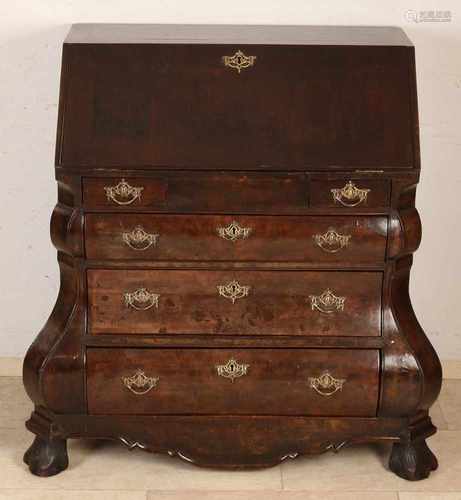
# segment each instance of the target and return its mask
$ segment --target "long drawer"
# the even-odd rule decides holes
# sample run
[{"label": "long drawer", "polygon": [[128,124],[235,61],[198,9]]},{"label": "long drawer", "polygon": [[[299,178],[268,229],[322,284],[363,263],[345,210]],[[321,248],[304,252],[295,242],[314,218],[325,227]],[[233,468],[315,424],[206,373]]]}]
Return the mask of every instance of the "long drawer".
[{"label": "long drawer", "polygon": [[85,225],[85,243],[87,257],[93,259],[182,260],[191,261],[203,260],[224,261],[269,261],[336,262],[370,263],[383,261],[385,256],[387,229],[387,218],[380,216],[277,216],[156,215],[150,214],[87,214]]},{"label": "long drawer", "polygon": [[185,350],[171,349],[116,349],[94,348],[87,351],[87,383],[88,405],[90,414],[252,414],[332,416],[375,416],[377,407],[379,382],[379,350],[277,349],[218,350],[204,349]]},{"label": "long drawer", "polygon": [[380,336],[381,324],[381,302],[382,272],[279,271],[213,271],[157,270],[103,270],[95,269],[87,271],[89,311],[89,332],[93,334],[218,334],[241,335],[320,335],[343,336]]}]

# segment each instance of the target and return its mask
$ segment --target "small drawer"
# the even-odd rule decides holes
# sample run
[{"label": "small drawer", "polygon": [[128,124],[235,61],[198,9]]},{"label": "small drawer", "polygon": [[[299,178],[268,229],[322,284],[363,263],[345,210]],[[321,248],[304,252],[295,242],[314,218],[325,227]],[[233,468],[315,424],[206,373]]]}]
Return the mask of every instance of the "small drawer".
[{"label": "small drawer", "polygon": [[308,209],[308,187],[307,178],[304,174],[282,173],[253,173],[179,172],[159,172],[148,177],[89,177],[83,179],[83,197],[84,207],[88,210],[143,212],[151,211],[185,213],[253,213],[276,214],[304,212]]},{"label": "small drawer", "polygon": [[333,416],[376,416],[379,382],[379,351],[366,349],[354,350],[322,349],[248,349],[244,350],[226,349],[134,349],[92,348],[87,350],[87,382],[88,408],[90,414],[227,414]]},{"label": "small drawer", "polygon": [[110,208],[114,209],[133,210],[145,208],[159,209],[165,206],[167,201],[168,181],[166,178],[154,177],[145,178],[141,177],[126,177],[115,178],[104,177],[100,178],[85,178],[83,182],[83,194],[84,204],[86,208],[95,209],[105,209]]},{"label": "small drawer", "polygon": [[284,335],[377,336],[381,334],[381,302],[382,272],[291,271],[119,270],[88,270],[89,332],[93,334],[157,334]]},{"label": "small drawer", "polygon": [[311,180],[310,185],[310,206],[314,208],[329,208],[363,210],[375,209],[388,207],[390,203],[390,181],[385,179],[376,180],[372,179],[340,178],[331,180]]},{"label": "small drawer", "polygon": [[387,218],[382,216],[265,216],[167,215],[139,214],[107,214],[87,214],[85,224],[85,236],[86,256],[91,259],[107,259],[211,261],[286,261],[333,263],[378,263],[384,261],[387,232]]}]

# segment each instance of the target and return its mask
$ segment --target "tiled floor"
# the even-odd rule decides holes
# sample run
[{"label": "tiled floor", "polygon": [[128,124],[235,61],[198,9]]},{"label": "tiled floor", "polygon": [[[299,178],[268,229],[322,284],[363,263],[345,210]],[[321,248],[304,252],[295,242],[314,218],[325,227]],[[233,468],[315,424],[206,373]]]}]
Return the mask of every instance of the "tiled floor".
[{"label": "tiled floor", "polygon": [[24,422],[32,408],[23,390],[21,379],[16,377],[0,377],[0,500],[247,500],[449,500],[461,500],[461,380],[445,380],[439,403],[432,409],[432,417],[440,431],[428,443],[439,458],[440,468],[426,480],[413,483],[402,480],[387,470],[388,446],[361,446],[343,450],[338,455],[326,454],[310,458],[301,458],[270,469],[248,472],[235,472],[208,470],[194,467],[172,458],[135,451],[130,453],[120,445],[108,442],[69,441],[70,466],[67,471],[51,478],[38,478],[30,474],[22,461],[22,454],[32,440],[32,435],[24,429]]}]

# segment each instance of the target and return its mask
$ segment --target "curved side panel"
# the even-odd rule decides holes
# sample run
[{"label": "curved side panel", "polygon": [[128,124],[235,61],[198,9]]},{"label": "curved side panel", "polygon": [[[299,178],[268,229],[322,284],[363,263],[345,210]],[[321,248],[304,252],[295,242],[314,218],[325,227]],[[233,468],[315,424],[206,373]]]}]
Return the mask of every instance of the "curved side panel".
[{"label": "curved side panel", "polygon": [[384,289],[383,308],[383,335],[385,344],[382,353],[382,376],[381,399],[379,416],[408,416],[416,413],[421,391],[421,376],[418,363],[406,337],[406,332],[402,331],[396,317],[395,310],[393,306],[396,300],[393,287],[394,282],[393,265],[386,274]]},{"label": "curved side panel", "polygon": [[385,334],[385,347],[383,351],[383,375],[382,394],[380,415],[395,416],[414,415],[421,411],[427,411],[436,399],[440,391],[442,376],[440,362],[436,353],[421,327],[414,313],[409,295],[409,276],[412,260],[410,256],[396,262],[393,274],[389,279],[388,287],[390,295],[384,316]]},{"label": "curved side panel", "polygon": [[398,298],[395,302],[394,308],[396,317],[401,331],[405,334],[408,342],[418,361],[422,378],[422,385],[420,398],[418,406],[418,410],[428,410],[437,398],[440,392],[442,380],[442,371],[440,361],[433,347],[424,332],[417,319],[413,309],[409,295],[409,275],[410,267],[404,265],[394,274],[392,287],[393,295]]},{"label": "curved side panel", "polygon": [[409,295],[409,278],[412,261],[412,255],[419,247],[421,240],[421,223],[419,215],[414,205],[417,179],[404,178],[393,181],[393,205],[399,208],[390,215],[387,257],[390,258],[383,290],[383,337],[385,345],[382,352],[382,362],[383,370],[379,416],[400,416],[415,417],[422,414],[427,414],[427,410],[435,400],[439,392],[441,383],[441,371],[439,359],[415,317]]},{"label": "curved side panel", "polygon": [[413,207],[398,212],[394,212],[390,217],[389,228],[388,257],[391,259],[399,258],[414,253],[419,247],[421,240],[421,221],[417,209]]},{"label": "curved side panel", "polygon": [[404,241],[404,245],[401,252],[401,255],[406,255],[415,252],[419,248],[421,241],[422,233],[420,216],[416,208],[411,208],[400,211],[400,217],[403,227]]},{"label": "curved side panel", "polygon": [[51,239],[53,244],[58,251],[71,257],[82,257],[84,244],[83,241],[83,215],[80,210],[72,208],[62,204],[58,203],[55,207],[51,217],[50,232]]},{"label": "curved side panel", "polygon": [[85,311],[83,306],[82,281],[78,257],[83,253],[83,218],[80,211],[58,202],[51,219],[51,238],[58,251],[58,259],[60,270],[60,289],[56,303],[49,319],[27,352],[23,368],[23,379],[27,393],[37,407],[42,407],[58,412],[64,413],[85,411],[84,384],[84,359],[81,344],[81,336],[84,332],[85,322]]},{"label": "curved side panel", "polygon": [[27,393],[36,406],[46,406],[43,393],[41,389],[41,375],[43,367],[47,360],[50,351],[56,343],[60,340],[61,336],[66,329],[70,317],[75,306],[77,294],[77,277],[72,267],[60,262],[60,288],[57,300],[49,319],[27,351],[23,367],[23,381]]}]

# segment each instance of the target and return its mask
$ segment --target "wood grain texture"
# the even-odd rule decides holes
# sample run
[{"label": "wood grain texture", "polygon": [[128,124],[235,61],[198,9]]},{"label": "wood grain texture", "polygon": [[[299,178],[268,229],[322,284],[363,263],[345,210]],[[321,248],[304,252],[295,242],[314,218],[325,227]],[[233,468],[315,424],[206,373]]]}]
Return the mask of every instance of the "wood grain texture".
[{"label": "wood grain texture", "polygon": [[369,189],[365,201],[358,203],[358,200],[350,200],[344,199],[345,204],[350,204],[359,203],[354,207],[357,211],[362,209],[369,210],[375,208],[388,206],[390,199],[390,184],[388,180],[363,179],[356,176],[338,178],[331,180],[313,180],[310,184],[310,207],[350,209],[333,198],[332,193],[332,189],[343,189],[350,180],[359,189]]},{"label": "wood grain texture", "polygon": [[107,415],[57,415],[41,410],[33,413],[27,427],[38,433],[47,422],[54,421],[56,425],[56,436],[64,438],[72,437],[99,438],[103,436],[123,443],[131,449],[136,448],[176,456],[196,465],[230,469],[267,467],[278,464],[282,461],[302,455],[322,453],[329,451],[337,452],[350,445],[365,442],[401,442],[402,428],[415,430],[414,438],[421,440],[435,432],[428,418],[421,420],[416,426],[407,419],[392,418],[330,417],[246,416],[222,415],[218,416],[200,415],[189,416],[179,415],[117,415],[108,419]]},{"label": "wood grain texture", "polygon": [[[132,271],[88,270],[89,332],[93,334],[108,333],[117,334],[162,334],[175,333],[179,334],[242,335],[301,335],[376,336],[381,334],[381,297],[382,273],[314,272],[250,271]],[[127,306],[124,301],[124,293],[132,293],[142,288],[159,295],[158,306],[142,311]],[[310,295],[318,296],[329,288],[337,297],[345,297],[344,308],[327,314],[312,308]],[[218,293],[218,286],[227,284],[236,279],[240,285],[250,287],[248,295],[234,302]]]},{"label": "wood grain texture", "polygon": [[[73,119],[64,121],[59,157],[59,165],[99,166],[165,167],[187,169],[243,169],[302,170],[315,168],[412,168],[414,161],[412,139],[413,117],[410,105],[410,48],[401,46],[350,47],[346,46],[262,46],[240,45],[234,49],[225,45],[131,44],[108,45],[103,44],[68,44],[64,55],[71,71],[64,83],[66,100],[62,108]],[[223,64],[223,56],[232,55],[238,49],[257,58],[254,66],[239,73]]]},{"label": "wood grain texture", "polygon": [[396,27],[380,26],[324,26],[242,25],[209,25],[191,24],[187,25],[169,24],[119,24],[107,23],[101,24],[79,23],[73,25],[65,41],[64,46],[81,43],[90,44],[106,43],[116,44],[125,43],[134,44],[139,43],[150,44],[169,43],[188,44],[220,43],[239,44],[244,43],[278,45],[372,45],[411,46],[411,42],[402,29]]},{"label": "wood grain texture", "polygon": [[124,179],[132,186],[143,188],[141,198],[129,205],[121,206],[107,199],[104,187],[117,185],[121,181],[121,177],[107,178],[84,178],[83,193],[85,207],[90,210],[133,211],[150,210],[168,212],[228,212],[236,212],[289,213],[293,211],[306,210],[308,206],[308,188],[307,179],[304,174],[283,173],[257,173],[241,172],[234,174],[218,172],[183,172],[179,173],[162,171],[145,177],[131,176]]},{"label": "wood grain texture", "polygon": [[[62,283],[55,308],[24,359],[24,386],[36,408],[25,426],[37,437],[24,457],[34,475],[52,475],[67,467],[67,438],[108,438],[153,452],[167,453],[198,465],[227,468],[267,467],[299,455],[335,451],[354,443],[381,441],[395,443],[390,462],[391,471],[410,481],[426,477],[438,464],[424,441],[436,431],[427,413],[441,389],[440,361],[413,313],[408,290],[412,257],[421,242],[421,223],[414,203],[420,175],[420,157],[414,48],[400,29],[383,27],[165,27],[142,25],[77,25],[63,48],[56,154],[58,201],[51,220],[51,239],[58,252]],[[139,225],[158,236],[157,244],[142,254],[124,245],[119,234]],[[351,235],[350,245],[329,255],[313,244],[313,235],[331,228]],[[144,287],[159,295],[158,306],[142,312],[127,306],[123,294]],[[344,309],[327,314],[312,309],[310,298],[328,289],[345,298]],[[160,380],[145,396],[134,395],[121,381],[139,369]],[[334,201],[331,190],[343,188],[350,181],[368,192],[366,200],[349,207]],[[314,393],[307,380],[327,372],[344,382],[342,389],[327,397]],[[120,204],[109,198],[105,189],[124,180],[142,191],[132,203]],[[234,221],[253,229],[248,238],[233,243],[217,237],[216,227]],[[239,73],[223,64],[222,55],[232,55],[238,48],[256,57],[255,64]],[[214,371],[232,357],[249,367],[246,375],[232,382]],[[248,295],[233,302],[219,295],[217,287],[236,279],[250,289]]]},{"label": "wood grain texture", "polygon": [[[129,177],[113,178],[105,178],[85,179],[83,190],[84,201],[87,208],[104,208],[108,207],[124,211],[129,210],[134,210],[146,207],[157,209],[165,208],[167,202],[168,188],[168,181],[167,177],[158,176],[154,178],[149,178],[139,177],[133,178]],[[109,197],[106,192],[106,188],[115,188],[124,181],[134,188],[141,188],[140,197],[128,196],[124,198],[119,196]],[[117,201],[125,204],[118,204]]]},{"label": "wood grain texture", "polygon": [[[85,224],[85,240],[86,254],[89,259],[119,259],[181,261],[257,261],[264,262],[291,261],[329,263],[379,263],[384,261],[387,235],[387,217],[337,217],[325,216],[295,217],[283,216],[277,217],[259,216],[206,216],[123,214],[87,214]],[[137,226],[152,235],[157,235],[155,243],[148,246],[149,242],[129,245],[123,238],[124,233],[129,235]],[[220,237],[218,229],[227,227],[235,221],[242,228],[249,228],[249,234],[234,241]],[[343,248],[339,242],[329,244],[325,241],[320,247],[314,236],[324,236],[331,227],[340,235],[350,237]]]},{"label": "wood grain texture", "polygon": [[[170,349],[142,350],[138,349],[87,349],[88,402],[90,414],[244,414],[295,415],[314,416],[325,415],[376,416],[379,380],[379,352],[375,350],[363,350],[357,351],[321,349],[317,350],[293,349],[272,350],[264,349],[231,350],[217,349],[184,350]],[[122,382],[122,377],[132,376],[140,368],[147,377],[159,377],[158,385],[146,394],[138,395],[130,391]],[[318,377],[327,371],[335,378],[344,380],[343,388],[330,396],[321,395],[309,386],[309,377]],[[218,375],[216,366],[226,363],[233,358],[240,364],[248,365],[247,374],[233,381]]]},{"label": "wood grain texture", "polygon": [[47,477],[55,475],[65,470],[68,466],[67,444],[65,440],[57,438],[53,439],[46,439],[40,436],[36,436],[33,443],[24,455],[23,459],[24,463],[28,465],[31,472],[40,477]]},{"label": "wood grain texture", "polygon": [[83,248],[83,218],[79,207],[81,196],[79,178],[58,176],[58,204],[53,213],[51,221],[51,238],[58,252],[58,261],[60,272],[60,287],[56,303],[49,318],[26,353],[23,370],[23,381],[27,393],[36,406],[44,407],[57,412],[71,412],[80,413],[84,411],[86,406],[84,383],[84,351],[81,341],[85,328],[86,318],[86,281],[80,265],[80,258]]}]

